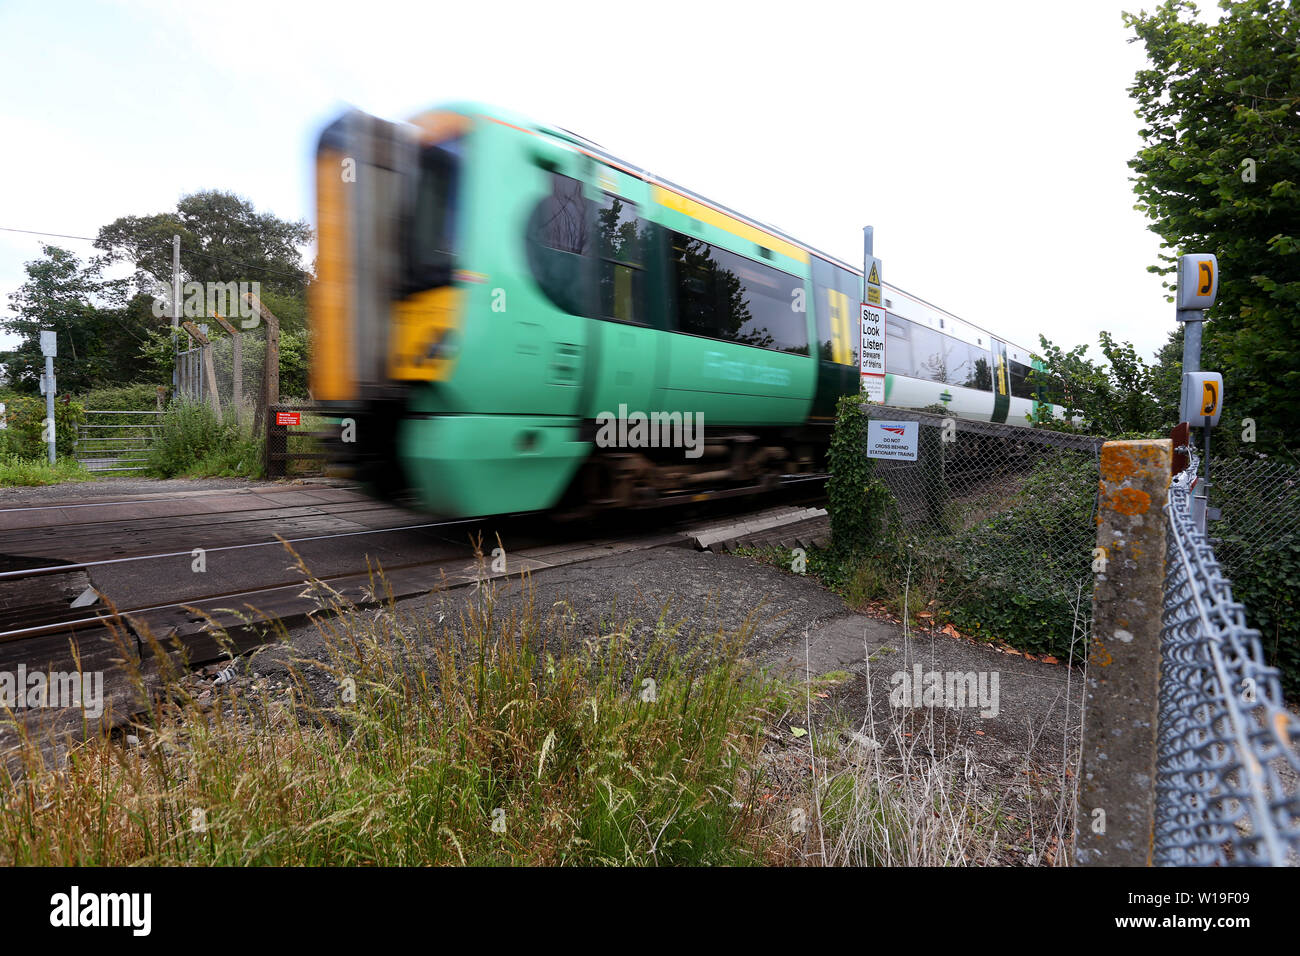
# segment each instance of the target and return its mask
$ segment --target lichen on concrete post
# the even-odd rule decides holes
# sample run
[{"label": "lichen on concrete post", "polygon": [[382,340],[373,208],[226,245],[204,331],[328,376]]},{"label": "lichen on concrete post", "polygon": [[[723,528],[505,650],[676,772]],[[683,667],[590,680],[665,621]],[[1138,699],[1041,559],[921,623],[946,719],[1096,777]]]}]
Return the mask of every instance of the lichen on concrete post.
[{"label": "lichen on concrete post", "polygon": [[1156,739],[1167,528],[1164,506],[1171,475],[1172,442],[1160,440],[1106,442],[1101,451],[1097,536],[1093,567],[1095,577],[1076,835],[1077,865],[1150,866],[1153,834]]}]

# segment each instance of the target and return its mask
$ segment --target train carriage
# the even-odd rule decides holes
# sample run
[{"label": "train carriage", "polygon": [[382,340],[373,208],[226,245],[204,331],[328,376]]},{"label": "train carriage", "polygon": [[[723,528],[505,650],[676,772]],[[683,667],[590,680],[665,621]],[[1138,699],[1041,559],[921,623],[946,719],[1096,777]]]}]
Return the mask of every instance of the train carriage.
[{"label": "train carriage", "polygon": [[[581,137],[478,105],[462,104],[425,114],[402,126],[352,111],[324,130],[316,153],[319,253],[311,303],[313,398],[356,421],[355,442],[338,446],[360,475],[383,496],[409,495],[423,510],[465,516],[553,508],[625,507],[663,502],[718,487],[768,487],[777,477],[821,470],[836,400],[857,390],[862,272],[772,228],[623,162]],[[943,402],[959,416],[1020,422],[1036,405],[1026,380],[1030,354],[895,287],[885,286],[888,313],[886,403],[916,408]],[[683,447],[602,441],[601,423],[640,415],[702,424],[698,453],[686,456]]]}]

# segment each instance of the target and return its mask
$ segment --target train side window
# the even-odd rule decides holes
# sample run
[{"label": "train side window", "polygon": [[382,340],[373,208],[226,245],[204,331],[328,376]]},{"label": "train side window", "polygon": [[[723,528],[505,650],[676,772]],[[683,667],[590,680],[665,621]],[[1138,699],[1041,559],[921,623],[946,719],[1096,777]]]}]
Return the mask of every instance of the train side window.
[{"label": "train side window", "polygon": [[589,315],[589,281],[593,218],[587,214],[589,203],[583,196],[583,187],[580,181],[558,174],[551,174],[551,193],[540,201],[532,213],[527,228],[528,257],[533,276],[544,293],[558,307],[572,314]]},{"label": "train side window", "polygon": [[552,194],[541,205],[542,214],[538,226],[538,241],[548,248],[577,255],[586,254],[590,248],[590,229],[586,214],[586,203],[583,196],[583,187],[580,181],[558,174],[552,174]]},{"label": "train side window", "polygon": [[637,205],[607,193],[596,210],[596,228],[595,249],[599,258],[598,271],[599,313],[601,317],[622,321],[643,323],[644,247],[648,241],[647,230],[648,224],[637,218]]},{"label": "train side window", "polygon": [[948,344],[947,382],[956,385],[970,387],[976,373],[976,356],[972,347],[964,341],[951,336],[944,336]]},{"label": "train side window", "polygon": [[691,237],[670,232],[677,305],[677,331],[773,350],[808,355],[809,347],[806,313],[795,309],[796,290],[804,288],[802,279]]},{"label": "train side window", "polygon": [[919,379],[943,383],[947,380],[947,350],[944,336],[936,330],[928,326],[912,322],[912,353],[913,367],[912,376]]},{"label": "train side window", "polygon": [[886,333],[887,337],[886,354],[886,369],[889,373],[913,378],[914,372],[912,354],[911,322],[891,314],[887,314]]},{"label": "train side window", "polygon": [[967,387],[988,391],[992,391],[992,369],[989,350],[983,348],[967,345],[971,352],[973,373],[967,383]]},{"label": "train side window", "polygon": [[1013,397],[1031,399],[1036,398],[1035,391],[1028,382],[1030,367],[1013,359],[1008,359],[1008,371],[1010,382],[1010,392]]}]

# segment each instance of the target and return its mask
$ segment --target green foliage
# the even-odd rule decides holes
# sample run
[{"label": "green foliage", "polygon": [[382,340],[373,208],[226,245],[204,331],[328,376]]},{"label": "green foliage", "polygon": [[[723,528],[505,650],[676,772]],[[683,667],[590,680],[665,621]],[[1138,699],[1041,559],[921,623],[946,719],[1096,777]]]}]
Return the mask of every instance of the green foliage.
[{"label": "green foliage", "polygon": [[[309,394],[309,331],[305,328],[281,330],[280,345],[280,395],[282,399],[290,396],[305,397]],[[169,329],[152,332],[140,352],[142,367],[149,369],[153,380],[170,382],[174,363],[172,338]],[[261,369],[265,356],[265,339],[261,330],[253,330],[245,334],[241,345],[242,359],[245,369]],[[228,337],[222,332],[213,328],[211,338],[215,343]]]},{"label": "green foliage", "polygon": [[5,452],[5,440],[0,436],[0,487],[51,485],[69,481],[89,481],[94,477],[75,459],[58,457],[52,466],[46,458],[25,458]]},{"label": "green foliage", "polygon": [[151,279],[169,283],[172,272],[172,235],[181,236],[181,265],[187,281],[207,282],[260,281],[265,302],[287,325],[291,318],[276,308],[272,296],[277,293],[301,296],[307,279],[297,248],[310,242],[313,234],[306,221],[288,222],[268,213],[259,213],[249,201],[231,193],[211,190],[190,194],[178,201],[175,211],[143,216],[124,216],[101,228],[94,246],[106,253],[108,261],[129,261],[136,267],[138,287],[151,288]]},{"label": "green foliage", "polygon": [[1155,395],[1156,382],[1164,382],[1168,373],[1161,367],[1147,366],[1129,342],[1116,342],[1107,331],[1099,334],[1101,351],[1106,361],[1104,366],[1087,358],[1088,345],[1080,345],[1066,351],[1040,334],[1041,355],[1036,356],[1044,367],[1030,369],[1029,385],[1041,389],[1048,402],[1063,407],[1068,418],[1082,418],[1080,426],[1055,420],[1047,407],[1040,405],[1030,419],[1036,426],[1116,437],[1160,434],[1164,437],[1176,423],[1177,394],[1174,398],[1172,417],[1164,402]]},{"label": "green foliage", "polygon": [[91,410],[148,411],[157,409],[157,390],[154,384],[141,383],[126,385],[112,386],[90,390],[78,398],[84,408]]},{"label": "green foliage", "polygon": [[837,403],[836,421],[828,454],[830,477],[827,487],[833,547],[840,554],[848,556],[881,549],[891,526],[893,497],[874,472],[874,462],[866,456],[867,417],[864,413],[865,398],[860,395],[841,396]]},{"label": "green foliage", "polygon": [[[56,369],[60,388],[75,392],[141,381],[170,382],[174,363],[169,304],[171,290],[173,233],[181,236],[182,281],[205,283],[259,282],[262,302],[280,319],[282,336],[282,382],[287,394],[307,394],[305,273],[298,248],[312,239],[306,222],[288,222],[255,210],[248,201],[227,193],[209,191],[182,197],[175,211],[151,216],[125,216],[102,228],[95,245],[104,253],[83,264],[77,256],[57,246],[44,245],[42,258],[26,264],[27,281],[9,298],[13,316],[0,320],[0,329],[18,335],[18,346],[0,354],[0,377],[21,393],[36,393],[43,362],[39,347],[39,331],[55,330],[59,351]],[[104,279],[105,266],[125,261],[135,265],[133,278]]]},{"label": "green foliage", "polygon": [[[1025,651],[1069,657],[1076,630],[1076,600],[1088,604],[1096,490],[1095,466],[1090,456],[1061,453],[1037,459],[1022,480],[1013,501],[999,503],[994,513],[961,527],[950,527],[957,517],[945,514],[946,491],[940,469],[926,471],[923,492],[930,516],[924,534],[905,540],[896,520],[890,491],[868,474],[865,455],[845,438],[854,419],[840,414],[836,434],[842,445],[832,448],[832,479],[853,475],[853,484],[841,481],[831,493],[832,532],[850,542],[867,542],[867,547],[840,546],[808,553],[808,571],[857,608],[878,601],[898,617],[908,616],[913,624],[950,621],[966,634],[1004,641]],[[941,449],[927,446],[925,460],[936,461]],[[842,406],[858,417],[858,403],[849,398]],[[939,436],[938,429],[922,428],[922,435]],[[874,480],[877,487],[869,494],[861,490]],[[772,560],[789,567],[785,555]],[[841,525],[834,524],[837,506]],[[918,615],[931,615],[924,623]]]},{"label": "green foliage", "polygon": [[1090,567],[1095,533],[1094,512],[1097,489],[1095,466],[1090,456],[1059,453],[1040,458],[1025,477],[1013,501],[992,516],[927,547],[927,553],[941,555],[945,563],[943,599],[954,625],[964,632],[1005,641],[1015,647],[1035,653],[1050,653],[1063,658],[1069,654],[1075,626],[1074,602],[1080,593],[1086,605],[1091,587]]},{"label": "green foliage", "polygon": [[249,433],[233,410],[226,409],[220,417],[209,405],[189,402],[176,402],[168,408],[149,453],[148,472],[161,477],[260,477],[262,470],[260,445]]},{"label": "green foliage", "polygon": [[[1211,536],[1216,539],[1215,553],[1231,583],[1234,598],[1246,607],[1247,624],[1260,632],[1262,645],[1269,662],[1281,670],[1284,688],[1291,697],[1300,693],[1300,543],[1294,535],[1262,539],[1253,518],[1237,524],[1226,511],[1224,518],[1212,525]],[[1291,523],[1276,517],[1277,525],[1295,527],[1296,498],[1289,500]]]},{"label": "green foliage", "polygon": [[309,339],[308,330],[304,327],[295,329],[282,330],[280,341],[280,397],[285,398],[291,396],[304,397],[308,395],[309,377]]},{"label": "green foliage", "polygon": [[[46,412],[45,397],[0,393],[0,400],[6,404],[6,417],[8,425],[0,450],[21,458],[34,459],[47,458],[47,447],[43,435]],[[74,450],[78,426],[86,421],[84,406],[65,395],[56,398],[54,404],[56,452],[57,456],[71,456]]]},{"label": "green foliage", "polygon": [[1190,2],[1170,0],[1149,13],[1125,14],[1125,22],[1145,48],[1148,66],[1137,73],[1129,91],[1136,102],[1145,145],[1129,163],[1135,174],[1138,208],[1146,213],[1169,251],[1151,271],[1168,275],[1175,270],[1177,253],[1214,252],[1220,264],[1218,301],[1205,323],[1202,366],[1225,374],[1225,392],[1234,418],[1251,417],[1258,422],[1260,448],[1267,450],[1284,446],[1300,428],[1300,367],[1294,345],[1300,333],[1300,131],[1300,67],[1295,40],[1300,31],[1300,7],[1285,0],[1243,0],[1220,3],[1225,13],[1217,23],[1205,21]]},{"label": "green foliage", "polygon": [[143,339],[143,332],[127,321],[125,289],[121,280],[105,280],[102,275],[104,260],[94,259],[85,267],[76,255],[57,246],[43,245],[43,258],[26,264],[27,280],[8,298],[13,315],[0,321],[0,328],[19,337],[18,346],[0,354],[6,381],[17,391],[36,394],[44,365],[39,340],[41,329],[54,330],[57,343],[56,378],[59,389],[78,393],[94,386],[134,378],[133,358]]}]

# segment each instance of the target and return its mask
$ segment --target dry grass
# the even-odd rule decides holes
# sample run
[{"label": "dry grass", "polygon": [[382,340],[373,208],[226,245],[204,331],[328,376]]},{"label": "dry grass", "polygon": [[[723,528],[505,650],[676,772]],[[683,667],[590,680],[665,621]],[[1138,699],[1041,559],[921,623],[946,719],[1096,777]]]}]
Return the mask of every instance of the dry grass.
[{"label": "dry grass", "polygon": [[762,861],[765,853],[753,767],[774,685],[741,663],[742,634],[708,635],[696,653],[680,653],[663,641],[633,645],[629,629],[585,634],[568,613],[542,613],[529,601],[516,613],[500,614],[491,587],[484,587],[447,626],[404,619],[393,606],[361,611],[314,578],[309,584],[326,614],[317,623],[325,654],[293,661],[291,687],[282,695],[242,697],[224,687],[214,705],[201,703],[187,688],[183,666],[162,675],[153,712],[130,729],[133,745],[121,735],[92,737],[70,751],[58,767],[32,739],[23,739],[22,770],[1,781],[8,796],[0,810],[0,861],[6,864],[109,865],[741,864]]}]

